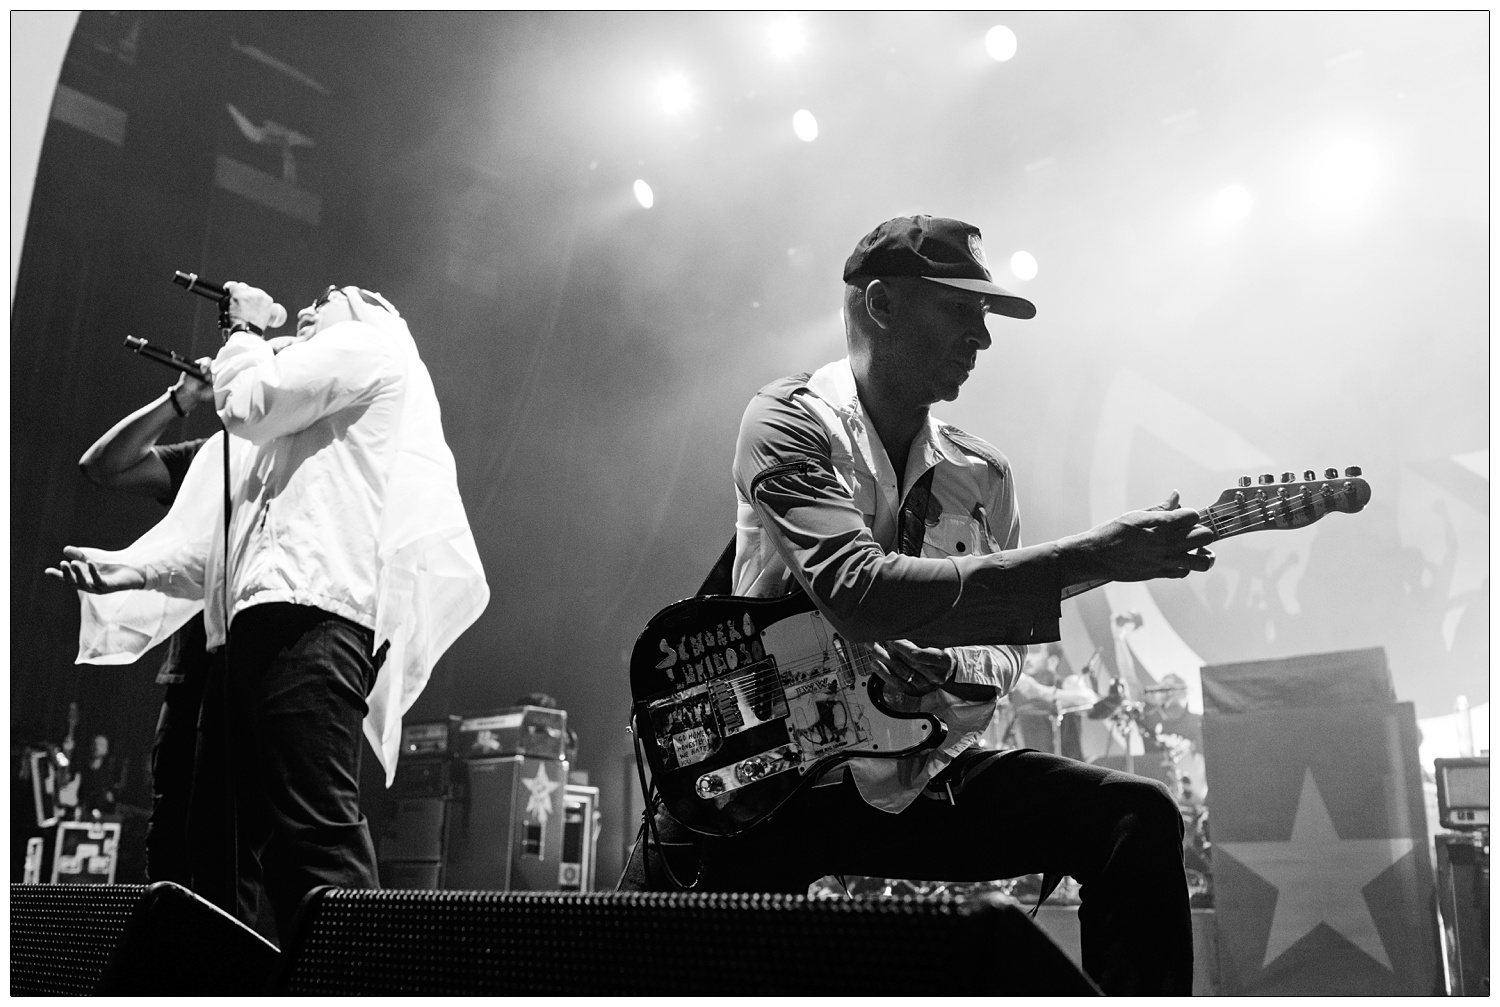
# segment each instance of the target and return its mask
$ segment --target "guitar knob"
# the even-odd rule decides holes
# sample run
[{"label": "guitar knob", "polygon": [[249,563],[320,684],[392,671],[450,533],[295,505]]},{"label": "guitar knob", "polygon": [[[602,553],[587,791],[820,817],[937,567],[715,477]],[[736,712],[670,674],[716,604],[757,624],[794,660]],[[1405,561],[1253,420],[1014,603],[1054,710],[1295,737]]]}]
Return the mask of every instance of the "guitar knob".
[{"label": "guitar knob", "polygon": [[1329,468],[1325,470],[1324,475],[1326,479],[1334,479],[1338,478],[1338,470],[1335,468]]},{"label": "guitar knob", "polygon": [[1267,473],[1259,475],[1259,482],[1262,484],[1271,484],[1275,482],[1275,478],[1273,474]]},{"label": "guitar knob", "polygon": [[1359,477],[1362,473],[1360,466],[1350,466],[1345,469],[1345,476],[1350,478]]},{"label": "guitar knob", "polygon": [[1242,488],[1252,486],[1252,478],[1248,475],[1243,475],[1237,478],[1237,485]]},{"label": "guitar knob", "polygon": [[1282,483],[1289,483],[1295,481],[1295,473],[1290,471],[1282,472],[1281,479]]},{"label": "guitar knob", "polygon": [[1305,470],[1304,475],[1304,480],[1310,482],[1316,481],[1317,477],[1315,470]]}]

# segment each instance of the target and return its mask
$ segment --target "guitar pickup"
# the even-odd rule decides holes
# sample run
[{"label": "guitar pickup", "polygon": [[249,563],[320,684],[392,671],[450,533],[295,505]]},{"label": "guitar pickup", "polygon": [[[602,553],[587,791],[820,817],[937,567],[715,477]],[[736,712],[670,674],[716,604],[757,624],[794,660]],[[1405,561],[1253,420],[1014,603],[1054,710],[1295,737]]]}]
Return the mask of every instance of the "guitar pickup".
[{"label": "guitar pickup", "polygon": [[767,778],[799,767],[801,760],[800,750],[796,744],[787,744],[739,761],[700,776],[695,783],[695,791],[700,798],[711,799]]}]

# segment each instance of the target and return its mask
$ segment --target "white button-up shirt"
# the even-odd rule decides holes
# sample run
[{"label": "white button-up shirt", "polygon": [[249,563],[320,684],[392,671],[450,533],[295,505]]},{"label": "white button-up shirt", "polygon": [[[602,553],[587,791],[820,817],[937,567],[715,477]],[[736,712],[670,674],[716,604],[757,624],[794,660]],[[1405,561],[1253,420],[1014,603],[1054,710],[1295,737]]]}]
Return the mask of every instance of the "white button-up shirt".
[{"label": "white button-up shirt", "polygon": [[[1025,644],[1056,638],[1060,599],[1054,549],[1022,550],[1013,481],[1006,460],[988,444],[932,418],[911,446],[906,473],[900,481],[861,402],[848,360],[840,360],[806,376],[775,382],[755,396],[743,419],[733,468],[738,501],[734,593],[759,597],[781,596],[799,584],[847,639],[864,642],[907,636],[924,645],[948,645],[957,662],[955,682],[994,687],[997,697],[1008,691],[1019,676]],[[851,770],[866,802],[889,811],[903,810],[952,757],[975,743],[993,715],[996,700],[970,701],[940,689],[907,703],[944,719],[950,731],[940,749],[903,760],[853,760]],[[934,471],[921,558],[896,553],[903,494],[930,468]]]}]

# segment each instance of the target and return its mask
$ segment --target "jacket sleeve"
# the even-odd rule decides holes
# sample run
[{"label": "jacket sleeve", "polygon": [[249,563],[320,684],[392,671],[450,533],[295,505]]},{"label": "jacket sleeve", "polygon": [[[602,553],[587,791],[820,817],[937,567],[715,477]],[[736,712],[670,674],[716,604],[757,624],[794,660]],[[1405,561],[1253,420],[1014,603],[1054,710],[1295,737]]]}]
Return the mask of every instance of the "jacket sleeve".
[{"label": "jacket sleeve", "polygon": [[1056,639],[1060,599],[1055,547],[1005,550],[991,555],[954,558],[920,558],[885,552],[872,536],[848,488],[840,480],[832,462],[832,442],[819,421],[794,396],[762,393],[752,401],[741,423],[733,472],[740,493],[755,509],[783,561],[817,605],[845,637],[861,643],[903,637],[928,646],[1020,644]]},{"label": "jacket sleeve", "polygon": [[301,431],[327,415],[372,399],[381,389],[401,379],[400,358],[390,336],[377,327],[353,320],[333,325],[309,339],[292,344],[275,354],[265,341],[246,333],[232,334],[212,364],[216,409],[228,432],[257,444]]}]

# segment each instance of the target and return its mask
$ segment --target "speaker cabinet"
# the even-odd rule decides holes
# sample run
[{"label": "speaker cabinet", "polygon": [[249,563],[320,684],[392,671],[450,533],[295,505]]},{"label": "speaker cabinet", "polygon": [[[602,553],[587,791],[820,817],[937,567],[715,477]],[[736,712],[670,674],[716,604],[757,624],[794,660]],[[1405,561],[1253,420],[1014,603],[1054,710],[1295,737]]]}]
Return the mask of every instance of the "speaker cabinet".
[{"label": "speaker cabinet", "polygon": [[152,885],[11,885],[11,995],[253,995],[263,993],[275,973],[280,956],[277,948],[224,912],[181,887],[165,881]]},{"label": "speaker cabinet", "polygon": [[460,764],[468,776],[462,800],[450,802],[445,833],[444,888],[460,890],[503,890],[556,891],[563,849],[567,763],[518,755],[491,759],[472,759]]},{"label": "speaker cabinet", "polygon": [[1443,928],[1443,942],[1447,958],[1450,995],[1489,996],[1489,856],[1486,836],[1471,834],[1440,834],[1435,837],[1437,860],[1439,910]]},{"label": "speaker cabinet", "polygon": [[1098,994],[1089,981],[1019,908],[1001,899],[810,899],[802,896],[721,894],[360,891],[324,888],[308,895],[274,990],[285,995],[844,995]]}]

